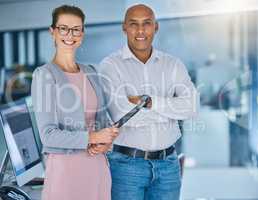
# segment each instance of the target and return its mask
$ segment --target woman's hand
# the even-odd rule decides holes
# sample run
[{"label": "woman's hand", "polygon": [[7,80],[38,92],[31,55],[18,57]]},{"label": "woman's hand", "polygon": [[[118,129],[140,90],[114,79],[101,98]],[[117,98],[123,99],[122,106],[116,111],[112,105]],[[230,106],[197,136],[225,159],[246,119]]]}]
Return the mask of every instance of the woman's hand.
[{"label": "woman's hand", "polygon": [[88,149],[88,153],[92,156],[102,153],[106,153],[107,151],[111,149],[111,145],[113,144],[92,144]]},{"label": "woman's hand", "polygon": [[114,127],[109,127],[111,128],[106,128],[99,130],[101,131],[95,132],[91,132],[89,135],[89,144],[97,144],[102,143],[107,144],[111,144],[116,137],[118,136],[119,130],[118,128]]}]

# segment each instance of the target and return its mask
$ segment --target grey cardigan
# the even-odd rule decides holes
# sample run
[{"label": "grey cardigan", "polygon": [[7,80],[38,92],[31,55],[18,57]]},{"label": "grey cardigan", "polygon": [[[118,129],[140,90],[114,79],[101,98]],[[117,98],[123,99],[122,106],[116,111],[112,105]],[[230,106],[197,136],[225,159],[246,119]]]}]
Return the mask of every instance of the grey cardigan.
[{"label": "grey cardigan", "polygon": [[[49,63],[35,69],[33,73],[33,77],[31,89],[32,102],[38,128],[43,147],[43,153],[60,153],[64,154],[80,152],[81,151],[85,151],[88,145],[88,132],[85,123],[85,117],[82,103],[71,87],[67,87],[69,82],[64,73],[58,66],[52,63]],[[86,74],[96,93],[98,100],[98,107],[96,115],[96,130],[106,127],[110,124],[110,119],[106,109],[106,103],[104,94],[101,85],[101,80],[93,66],[87,66],[80,64],[80,70]]]}]

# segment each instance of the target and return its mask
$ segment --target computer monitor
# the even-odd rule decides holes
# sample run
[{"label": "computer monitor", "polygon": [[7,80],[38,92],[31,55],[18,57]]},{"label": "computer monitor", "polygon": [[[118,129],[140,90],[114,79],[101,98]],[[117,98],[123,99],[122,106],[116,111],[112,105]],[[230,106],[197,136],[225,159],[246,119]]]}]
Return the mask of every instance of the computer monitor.
[{"label": "computer monitor", "polygon": [[4,136],[3,130],[1,128],[0,131],[0,166],[3,161],[3,159],[7,150],[5,141]]},{"label": "computer monitor", "polygon": [[4,176],[4,171],[6,170],[7,166],[8,162],[7,164],[6,158],[7,160],[8,155],[6,155],[7,151],[6,142],[5,144],[4,134],[2,129],[0,129],[0,186],[1,186]]},{"label": "computer monitor", "polygon": [[21,99],[23,100],[16,101],[11,104],[4,105],[0,107],[0,111],[1,127],[2,127],[6,144],[10,157],[16,179],[18,185],[21,186],[25,184],[33,179],[37,177],[42,177],[44,170],[39,150],[37,145],[33,127],[30,115],[27,104],[25,99]]}]

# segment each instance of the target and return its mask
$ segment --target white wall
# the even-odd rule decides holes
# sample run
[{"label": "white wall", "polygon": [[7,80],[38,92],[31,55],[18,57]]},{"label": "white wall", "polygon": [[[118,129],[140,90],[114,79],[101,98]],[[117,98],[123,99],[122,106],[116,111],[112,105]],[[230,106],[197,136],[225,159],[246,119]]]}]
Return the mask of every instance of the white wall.
[{"label": "white wall", "polygon": [[186,0],[164,0],[160,1],[154,0],[84,0],[53,0],[23,1],[16,0],[9,3],[0,3],[0,31],[7,30],[23,29],[47,27],[51,24],[51,15],[52,9],[62,4],[73,4],[82,8],[86,15],[86,23],[94,23],[120,21],[123,19],[124,13],[126,8],[136,3],[143,3],[149,5],[155,10],[157,18],[200,15],[207,14],[229,12],[237,10],[250,9],[258,9],[258,1],[256,0],[203,0],[196,0],[192,1]]},{"label": "white wall", "polygon": [[52,0],[50,1],[35,1],[10,3],[0,4],[0,31],[7,30],[14,30],[36,28],[48,27],[51,23],[51,17],[52,9],[60,5],[65,4],[73,4],[80,7],[84,11],[86,15],[86,23],[95,23],[115,21],[120,21],[123,17],[125,5],[123,0],[112,0],[112,4],[111,1],[103,0]]},{"label": "white wall", "polygon": [[156,16],[159,18],[168,17],[191,16],[195,16],[211,14],[218,13],[232,12],[246,10],[251,10],[258,9],[258,0],[190,0],[192,1],[186,0],[164,0],[160,1],[150,0],[126,0],[126,8],[133,4],[139,3],[143,3],[148,5],[152,7],[156,12]]}]

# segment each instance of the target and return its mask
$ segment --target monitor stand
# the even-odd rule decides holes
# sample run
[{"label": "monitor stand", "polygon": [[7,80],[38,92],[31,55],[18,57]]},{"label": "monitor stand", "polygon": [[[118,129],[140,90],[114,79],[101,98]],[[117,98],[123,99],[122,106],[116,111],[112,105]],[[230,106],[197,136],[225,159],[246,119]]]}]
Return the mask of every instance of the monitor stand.
[{"label": "monitor stand", "polygon": [[16,187],[10,186],[2,186],[2,185],[4,181],[4,176],[7,169],[7,168],[9,161],[9,155],[8,151],[6,151],[4,157],[4,158],[0,167],[0,199],[7,199],[5,198],[16,200],[14,199],[18,199],[31,200],[31,199],[28,194],[27,194],[23,191],[20,189]]},{"label": "monitor stand", "polygon": [[9,154],[7,150],[4,155],[4,157],[2,163],[0,167],[0,187],[3,183],[4,179],[4,177],[9,161]]}]

